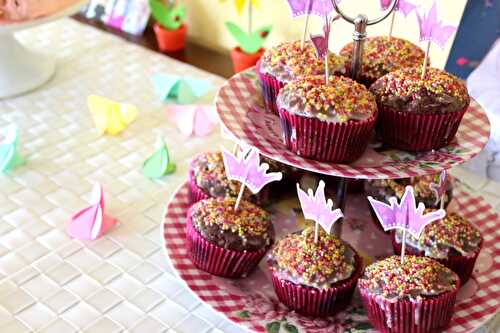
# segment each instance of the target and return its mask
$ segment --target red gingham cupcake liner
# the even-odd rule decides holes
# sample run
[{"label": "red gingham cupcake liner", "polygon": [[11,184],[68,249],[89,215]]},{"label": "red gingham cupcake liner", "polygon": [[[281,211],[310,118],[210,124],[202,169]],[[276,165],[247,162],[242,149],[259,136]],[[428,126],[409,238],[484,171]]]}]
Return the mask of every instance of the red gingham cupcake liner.
[{"label": "red gingham cupcake liner", "polygon": [[278,115],[278,108],[276,102],[279,91],[284,87],[285,83],[281,82],[274,76],[270,74],[261,72],[260,69],[260,63],[258,63],[256,69],[258,78],[259,78],[262,94],[264,102],[266,109]]},{"label": "red gingham cupcake liner", "polygon": [[[460,279],[461,285],[465,285],[465,284],[470,278],[474,268],[476,260],[481,250],[482,246],[482,239],[480,244],[472,256],[465,256],[457,255],[451,256],[445,259],[441,259],[431,258],[454,271],[458,275]],[[395,236],[395,232],[391,232],[391,237],[392,245],[395,253],[399,255],[401,254],[402,245],[396,242]],[[425,256],[424,251],[419,251],[412,247],[407,245],[405,249],[405,253],[418,256]]]},{"label": "red gingham cupcake liner", "polygon": [[273,287],[280,301],[289,308],[303,315],[315,317],[326,317],[337,313],[345,309],[350,303],[358,280],[363,270],[363,263],[361,258],[355,251],[355,262],[356,268],[352,275],[347,279],[336,283],[331,287],[327,289],[321,289],[294,283],[290,281],[280,278],[278,273],[271,267]]},{"label": "red gingham cupcake liner", "polygon": [[214,275],[230,278],[234,278],[245,277],[255,269],[271,245],[259,251],[235,251],[223,248],[213,244],[204,239],[195,229],[192,224],[192,220],[190,216],[190,210],[188,210],[186,236],[186,243],[187,251],[194,265],[200,269]]},{"label": "red gingham cupcake liner", "polygon": [[467,110],[468,106],[459,111],[441,114],[423,114],[397,111],[379,104],[379,114],[377,124],[377,132],[380,136],[383,142],[393,147],[404,150],[416,152],[442,148],[448,145],[453,139],[458,129],[463,116]]},{"label": "red gingham cupcake liner", "polygon": [[412,302],[408,300],[388,301],[379,296],[373,294],[362,288],[358,288],[360,292],[361,298],[368,317],[371,323],[379,332],[386,333],[433,333],[442,332],[449,324],[454,312],[454,307],[460,284],[457,278],[457,284],[454,290],[435,296],[427,297],[420,302]]},{"label": "red gingham cupcake liner", "polygon": [[377,118],[377,114],[372,115],[369,119],[362,121],[350,121],[339,123],[322,121],[316,118],[310,118],[290,113],[285,109],[281,108],[279,111],[282,133],[285,143],[288,149],[298,155],[315,160],[320,161],[338,163],[348,163],[353,161],[360,157],[365,150],[372,136],[374,126]]}]

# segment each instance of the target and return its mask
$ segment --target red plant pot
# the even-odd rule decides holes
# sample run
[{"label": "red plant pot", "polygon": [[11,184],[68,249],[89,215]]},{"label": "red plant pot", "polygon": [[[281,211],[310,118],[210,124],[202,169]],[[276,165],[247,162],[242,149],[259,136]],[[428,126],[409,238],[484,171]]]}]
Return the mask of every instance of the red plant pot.
[{"label": "red plant pot", "polygon": [[182,24],[177,30],[170,30],[166,29],[157,23],[154,23],[154,29],[159,49],[163,52],[173,52],[178,51],[184,49],[185,44],[186,30],[186,25]]},{"label": "red plant pot", "polygon": [[248,54],[242,51],[240,47],[236,47],[231,50],[231,57],[233,64],[234,71],[237,73],[256,65],[256,64],[263,54],[266,49],[262,48],[255,53],[251,54]]}]

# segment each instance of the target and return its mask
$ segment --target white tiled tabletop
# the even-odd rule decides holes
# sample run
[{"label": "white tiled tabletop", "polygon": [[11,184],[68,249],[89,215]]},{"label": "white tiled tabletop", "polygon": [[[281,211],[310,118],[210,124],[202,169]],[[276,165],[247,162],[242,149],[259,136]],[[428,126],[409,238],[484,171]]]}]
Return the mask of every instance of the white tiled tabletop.
[{"label": "white tiled tabletop", "polygon": [[[22,41],[31,47],[57,57],[58,68],[55,77],[43,88],[22,97],[0,101],[0,128],[12,123],[21,126],[20,153],[28,159],[26,165],[0,177],[0,332],[149,332],[244,332],[241,328],[229,322],[202,303],[175,277],[165,257],[161,228],[163,210],[170,195],[185,180],[190,156],[209,147],[217,148],[221,139],[218,133],[205,138],[184,139],[166,119],[162,105],[154,94],[150,81],[151,74],[160,72],[208,78],[214,82],[214,88],[222,83],[222,79],[133,45],[68,19],[64,19],[18,34]],[[119,224],[105,236],[96,241],[86,243],[70,239],[65,231],[72,214],[86,206],[94,181],[100,181],[104,186],[107,212],[119,220]],[[140,110],[139,118],[118,137],[100,136],[94,128],[86,107],[86,96],[96,94],[137,105]],[[178,172],[157,182],[148,181],[140,172],[140,165],[152,153],[157,133],[164,134]],[[500,185],[461,170],[455,170],[473,192],[480,193],[500,212]]]}]

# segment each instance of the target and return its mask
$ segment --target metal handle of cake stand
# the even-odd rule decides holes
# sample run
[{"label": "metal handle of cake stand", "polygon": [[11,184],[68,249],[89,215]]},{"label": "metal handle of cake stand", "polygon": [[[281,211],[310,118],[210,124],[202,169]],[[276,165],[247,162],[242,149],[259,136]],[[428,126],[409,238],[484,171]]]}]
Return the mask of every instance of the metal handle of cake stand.
[{"label": "metal handle of cake stand", "polygon": [[[367,37],[366,28],[370,25],[374,25],[379,23],[386,19],[394,10],[399,0],[393,0],[389,9],[378,18],[371,20],[364,14],[360,14],[353,18],[345,14],[340,8],[337,3],[337,0],[331,0],[335,11],[346,21],[354,25],[353,40],[353,49],[351,69],[351,78],[354,80],[358,80],[361,71],[364,43]],[[347,182],[346,178],[340,177],[340,178],[337,188],[335,200],[336,206],[344,211],[347,192]],[[334,226],[334,234],[340,237],[342,223],[336,223]]]}]

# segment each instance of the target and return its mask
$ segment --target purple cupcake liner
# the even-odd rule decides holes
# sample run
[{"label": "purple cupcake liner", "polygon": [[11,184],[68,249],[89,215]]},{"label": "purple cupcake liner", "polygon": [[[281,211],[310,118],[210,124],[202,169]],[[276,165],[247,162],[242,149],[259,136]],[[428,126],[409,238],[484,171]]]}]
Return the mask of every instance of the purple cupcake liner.
[{"label": "purple cupcake liner", "polygon": [[315,317],[326,317],[337,313],[345,309],[350,304],[358,280],[363,270],[363,265],[362,260],[356,252],[354,252],[356,269],[348,279],[337,282],[327,289],[321,289],[294,283],[290,281],[280,278],[278,273],[271,267],[273,287],[280,301],[289,308],[303,315]]},{"label": "purple cupcake liner", "polygon": [[260,71],[260,63],[258,63],[256,69],[258,78],[259,78],[262,94],[264,101],[265,106],[267,110],[273,113],[278,114],[278,108],[276,103],[278,94],[285,84],[277,79],[272,75]]},{"label": "purple cupcake liner", "polygon": [[186,236],[186,245],[188,253],[194,265],[200,269],[214,275],[230,278],[234,278],[245,277],[255,269],[269,248],[270,246],[258,251],[235,251],[223,248],[213,244],[204,239],[194,227],[190,215],[190,210],[188,210]]}]

